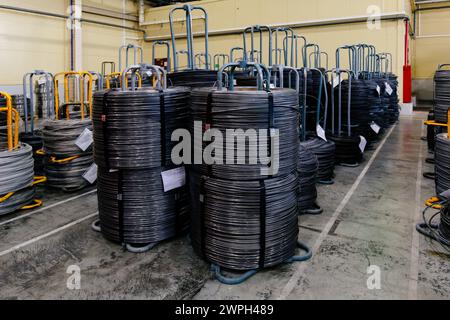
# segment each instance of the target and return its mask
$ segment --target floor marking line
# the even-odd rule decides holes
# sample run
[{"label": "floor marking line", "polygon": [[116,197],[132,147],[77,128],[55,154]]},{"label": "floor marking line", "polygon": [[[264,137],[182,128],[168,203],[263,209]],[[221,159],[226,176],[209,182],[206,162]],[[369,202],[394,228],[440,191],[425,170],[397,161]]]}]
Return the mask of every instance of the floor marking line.
[{"label": "floor marking line", "polygon": [[[348,203],[351,198],[372,165],[387,140],[391,135],[393,131],[398,125],[394,125],[389,131],[381,142],[364,168],[358,177],[337,208],[316,241],[312,249],[313,254],[317,252],[342,211]],[[286,285],[283,289],[277,300],[286,300],[292,292],[303,274],[308,266],[310,262],[302,262],[299,266]]]},{"label": "floor marking line", "polygon": [[74,221],[63,226],[53,230],[49,232],[34,238],[10,248],[4,251],[0,252],[0,257],[4,256],[14,251],[22,248],[29,245],[44,239],[57,233],[64,230],[76,225],[84,221],[94,217],[98,215],[98,211],[94,213]]},{"label": "floor marking line", "polygon": [[97,192],[97,188],[88,192],[69,198],[50,205],[41,208],[36,210],[16,217],[2,222],[0,222],[0,226],[2,226],[21,219],[32,215],[55,207],[66,203],[72,201],[76,200],[87,195]]},{"label": "floor marking line", "polygon": [[[420,236],[415,227],[420,220],[421,212],[422,208],[421,195],[421,188],[423,177],[423,154],[422,156],[424,142],[422,140],[420,144],[416,186],[415,213],[412,219],[412,225],[413,230],[411,244],[411,261],[409,278],[408,293],[408,300],[417,300],[418,296],[418,285],[419,263]],[[421,136],[425,135],[424,125],[421,131]]]}]

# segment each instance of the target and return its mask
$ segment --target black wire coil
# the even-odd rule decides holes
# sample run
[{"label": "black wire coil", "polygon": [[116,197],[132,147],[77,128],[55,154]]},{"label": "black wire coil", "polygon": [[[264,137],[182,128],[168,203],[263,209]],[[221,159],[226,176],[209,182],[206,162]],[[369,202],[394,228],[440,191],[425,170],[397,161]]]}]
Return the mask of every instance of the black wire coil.
[{"label": "black wire coil", "polygon": [[299,158],[298,165],[297,169],[299,178],[299,186],[298,207],[300,212],[303,212],[309,209],[316,209],[317,191],[316,185],[317,175],[319,164],[316,156],[305,147],[304,143],[300,143],[299,152]]},{"label": "black wire coil", "polygon": [[34,199],[35,192],[35,188],[31,186],[34,178],[34,173],[32,153],[32,149],[29,145],[21,143],[17,148],[11,151],[4,150],[0,152],[0,197],[1,197],[12,192],[14,193],[8,198],[0,203],[0,216],[14,212],[19,209],[28,204]]},{"label": "black wire coil", "polygon": [[363,159],[363,154],[360,150],[359,145],[361,141],[361,137],[356,135],[348,136],[344,134],[340,136],[336,135],[327,135],[328,139],[334,142],[336,149],[335,158],[336,164],[347,165],[358,165]]},{"label": "black wire coil", "polygon": [[[191,112],[193,121],[201,121],[222,132],[224,139],[223,155],[227,155],[231,150],[235,151],[236,146],[228,149],[225,129],[257,130],[269,128],[269,94],[264,91],[257,91],[252,88],[236,88],[235,91],[219,91],[212,89],[197,89],[192,91],[191,98]],[[297,166],[299,109],[298,102],[298,96],[295,90],[287,89],[274,89],[271,93],[273,97],[273,128],[279,129],[279,171],[273,176],[282,176],[293,172]],[[203,165],[196,166],[196,170],[214,177],[232,180],[240,180],[244,179],[255,180],[266,178],[261,176],[261,170],[268,167],[261,164],[249,164],[248,157],[251,144],[245,142],[245,164],[215,164],[211,166]],[[265,138],[267,146],[271,146],[268,134]],[[208,105],[209,101],[211,105],[208,116]],[[235,152],[235,160],[238,153]]]},{"label": "black wire coil", "polygon": [[448,114],[447,114],[450,107],[450,70],[437,70],[434,77],[435,85],[435,109],[434,107],[436,121],[440,123],[447,123]]},{"label": "black wire coil", "polygon": [[388,113],[389,124],[393,125],[394,124],[398,121],[400,112],[399,109],[399,103],[398,88],[399,84],[398,82],[398,78],[395,74],[391,73],[387,74],[388,81],[393,91],[393,93],[389,96],[389,100]]},{"label": "black wire coil", "polygon": [[[377,90],[378,84],[376,80],[352,79],[351,110],[350,112],[352,133],[363,136],[367,139],[368,143],[372,142],[378,139],[378,136],[371,127],[373,121],[381,127],[383,126],[384,109],[381,104],[382,104],[381,98]],[[348,102],[348,80],[344,80],[342,83],[342,124],[344,129],[348,128],[347,122],[348,112],[347,106]],[[335,99],[338,99],[338,86],[335,90]],[[337,111],[335,115],[337,118]]]},{"label": "black wire coil", "polygon": [[111,171],[99,166],[98,173],[98,200],[101,231],[105,238],[111,241],[139,247],[157,243],[175,236],[189,227],[189,199],[187,186],[170,191],[164,192],[161,174],[166,168]]},{"label": "black wire coil", "polygon": [[217,80],[217,71],[213,70],[205,70],[198,69],[194,70],[187,70],[179,71],[171,73],[167,76],[169,81],[172,86],[178,86],[195,88],[204,87],[212,87],[216,84]]},{"label": "black wire coil", "polygon": [[[82,151],[75,143],[77,139],[83,132],[86,128],[92,131],[92,124],[90,119],[84,120],[48,120],[44,122],[42,131],[43,137],[45,157],[44,158],[44,171],[47,178],[47,186],[60,189],[67,191],[73,191],[81,189],[89,185],[89,182],[82,177],[94,162],[92,144],[86,151]],[[53,161],[66,159],[72,157],[78,158],[65,162],[59,163]]]},{"label": "black wire coil", "polygon": [[[209,261],[220,266],[231,270],[244,271],[274,266],[283,263],[295,254],[298,233],[297,192],[298,180],[296,174],[259,181],[232,181],[205,177],[201,178],[197,173],[191,171],[190,188],[193,199],[192,228],[192,243],[196,252],[204,257]],[[265,211],[265,222],[263,228],[261,211]],[[203,204],[198,200],[203,197]]]},{"label": "black wire coil", "polygon": [[[94,154],[96,162],[99,166],[118,169],[153,168],[171,164],[171,151],[176,142],[171,142],[171,135],[173,131],[186,125],[189,110],[187,102],[189,98],[189,88],[179,87],[160,91],[147,88],[133,91],[109,90],[95,93],[93,108],[94,140],[96,146]],[[165,130],[160,125],[163,121]],[[165,112],[161,114],[161,106]],[[161,142],[162,138],[166,141]]]},{"label": "black wire coil", "polygon": [[438,195],[450,189],[450,139],[448,139],[447,133],[443,133],[436,136],[435,154],[435,161],[436,183],[436,191]]},{"label": "black wire coil", "polygon": [[34,170],[36,175],[40,176],[44,175],[44,156],[37,153],[37,151],[42,150],[43,146],[42,132],[37,132],[37,131],[33,133],[24,133],[24,132],[20,134],[20,141],[27,144],[31,146],[33,150],[34,166]]},{"label": "black wire coil", "polygon": [[330,182],[334,179],[335,160],[336,146],[334,142],[329,140],[325,142],[323,139],[313,136],[307,136],[307,140],[301,143],[305,148],[316,156],[318,161],[318,167],[317,178],[318,182]]}]

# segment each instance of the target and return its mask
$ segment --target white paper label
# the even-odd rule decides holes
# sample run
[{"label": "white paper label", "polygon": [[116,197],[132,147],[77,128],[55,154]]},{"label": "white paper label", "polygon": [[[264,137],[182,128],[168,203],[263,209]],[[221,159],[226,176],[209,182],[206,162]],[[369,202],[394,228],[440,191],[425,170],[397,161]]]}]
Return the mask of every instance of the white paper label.
[{"label": "white paper label", "polygon": [[83,178],[91,184],[93,184],[97,179],[98,166],[94,163],[83,175]]},{"label": "white paper label", "polygon": [[152,75],[153,75],[151,71],[146,71],[145,73],[148,77],[152,77]]},{"label": "white paper label", "polygon": [[233,81],[233,85],[236,86],[237,86],[237,81],[235,78]]},{"label": "white paper label", "polygon": [[164,192],[167,192],[181,187],[185,185],[186,183],[186,174],[185,169],[184,167],[180,167],[178,168],[162,172],[161,175],[163,183],[164,188]]},{"label": "white paper label", "polygon": [[380,132],[381,128],[381,127],[374,122],[373,121],[371,125],[370,125],[373,131],[377,134]]},{"label": "white paper label", "polygon": [[367,140],[364,138],[366,137],[360,136],[360,142],[359,147],[362,153],[364,153],[367,143]]},{"label": "white paper label", "polygon": [[46,83],[46,78],[40,78],[38,81],[38,85],[42,85]]},{"label": "white paper label", "polygon": [[318,123],[317,126],[316,130],[318,137],[325,141],[327,141],[326,135],[324,130]]},{"label": "white paper label", "polygon": [[276,88],[275,84],[270,84],[270,89],[275,89]]},{"label": "white paper label", "polygon": [[75,143],[82,151],[86,151],[89,148],[93,142],[93,134],[90,130],[86,128],[80,135],[75,142]]},{"label": "white paper label", "polygon": [[393,92],[393,90],[389,83],[385,82],[386,92],[387,92],[389,96],[391,96]]},{"label": "white paper label", "polygon": [[334,77],[333,82],[333,88],[337,87],[342,81],[343,80],[342,77]]},{"label": "white paper label", "polygon": [[379,85],[378,84],[376,89],[379,95],[381,95],[381,89]]}]

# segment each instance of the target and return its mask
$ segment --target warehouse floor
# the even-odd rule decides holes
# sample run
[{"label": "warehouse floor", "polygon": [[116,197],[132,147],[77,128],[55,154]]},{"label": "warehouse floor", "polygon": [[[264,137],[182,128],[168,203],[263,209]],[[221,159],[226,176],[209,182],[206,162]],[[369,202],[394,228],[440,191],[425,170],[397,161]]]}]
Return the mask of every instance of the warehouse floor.
[{"label": "warehouse floor", "polygon": [[[158,246],[151,252],[138,255],[123,252],[120,247],[103,239],[101,235],[91,230],[90,225],[95,218],[97,209],[95,189],[85,190],[77,194],[45,193],[45,208],[0,218],[0,298],[15,299],[96,299],[339,299],[450,299],[450,278],[449,255],[437,244],[431,243],[414,231],[415,223],[420,220],[424,201],[434,193],[434,182],[421,177],[423,172],[433,170],[423,161],[428,156],[426,143],[419,139],[425,132],[422,122],[427,114],[418,112],[414,117],[402,118],[400,123],[385,135],[386,139],[375,145],[378,149],[367,152],[365,162],[357,169],[336,167],[336,183],[331,186],[319,186],[319,201],[326,211],[321,216],[303,216],[300,220],[300,238],[313,247],[314,256],[311,261],[286,265],[259,273],[244,284],[232,287],[223,285],[212,279],[208,265],[194,255],[187,237],[181,237]],[[81,267],[81,290],[67,290],[67,269],[71,264]],[[367,267],[374,264],[381,269],[381,290],[369,290],[367,286]]]}]

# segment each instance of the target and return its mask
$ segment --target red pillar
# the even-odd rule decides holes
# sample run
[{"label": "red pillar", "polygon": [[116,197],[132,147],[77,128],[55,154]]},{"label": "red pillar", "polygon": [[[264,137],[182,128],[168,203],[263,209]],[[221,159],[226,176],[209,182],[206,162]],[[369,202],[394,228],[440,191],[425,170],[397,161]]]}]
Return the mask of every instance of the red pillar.
[{"label": "red pillar", "polygon": [[412,101],[412,68],[409,61],[409,22],[407,19],[405,22],[405,55],[404,59],[405,63],[403,67],[403,102],[406,103],[411,103]]}]

